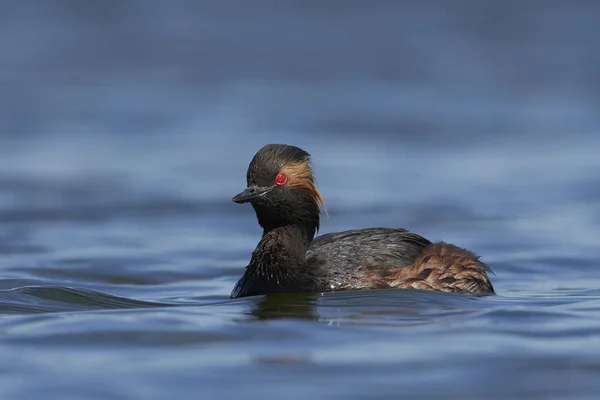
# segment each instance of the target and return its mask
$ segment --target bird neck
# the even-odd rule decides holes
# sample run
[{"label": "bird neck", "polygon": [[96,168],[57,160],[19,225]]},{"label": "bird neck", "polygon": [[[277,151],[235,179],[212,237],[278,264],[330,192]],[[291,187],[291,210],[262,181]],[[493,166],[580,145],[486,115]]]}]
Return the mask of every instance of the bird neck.
[{"label": "bird neck", "polygon": [[274,240],[286,242],[292,240],[296,243],[302,243],[308,248],[317,230],[318,219],[306,219],[304,220],[292,223],[265,225],[263,227],[263,232],[261,242],[266,241]]},{"label": "bird neck", "polygon": [[265,274],[283,277],[292,270],[300,270],[304,269],[306,262],[306,253],[315,234],[315,228],[307,224],[298,223],[269,228],[264,228],[263,235],[251,257],[249,268],[253,267]]},{"label": "bird neck", "polygon": [[269,228],[265,228],[261,239],[252,255],[251,259],[242,277],[238,282],[232,293],[232,297],[238,297],[291,291],[302,292],[311,291],[315,281],[312,272],[306,263],[306,253],[314,236],[316,227],[310,224],[296,223]]},{"label": "bird neck", "polygon": [[318,205],[315,201],[310,200],[301,206],[296,207],[288,206],[279,208],[275,211],[258,204],[252,204],[259,224],[263,229],[263,238],[273,232],[282,236],[308,237],[309,245],[320,225],[320,213]]}]

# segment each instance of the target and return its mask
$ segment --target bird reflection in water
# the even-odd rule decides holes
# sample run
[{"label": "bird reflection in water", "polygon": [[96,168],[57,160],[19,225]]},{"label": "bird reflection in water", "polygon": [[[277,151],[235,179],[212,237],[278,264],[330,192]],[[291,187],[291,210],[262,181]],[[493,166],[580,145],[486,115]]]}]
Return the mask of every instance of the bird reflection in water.
[{"label": "bird reflection in water", "polygon": [[322,295],[317,293],[303,293],[301,294],[271,294],[260,297],[256,302],[250,314],[260,320],[280,319],[289,318],[295,319],[318,320],[319,317],[316,311],[316,307]]}]

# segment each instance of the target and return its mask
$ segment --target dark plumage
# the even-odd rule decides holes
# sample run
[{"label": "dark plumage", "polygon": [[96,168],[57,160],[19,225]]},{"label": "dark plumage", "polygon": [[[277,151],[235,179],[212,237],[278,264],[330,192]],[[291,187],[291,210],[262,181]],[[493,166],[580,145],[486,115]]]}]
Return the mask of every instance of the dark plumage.
[{"label": "dark plumage", "polygon": [[231,298],[271,293],[318,292],[382,288],[409,288],[478,294],[492,294],[494,290],[487,276],[489,268],[473,253],[450,244],[434,243],[418,235],[402,229],[384,228],[367,228],[328,234],[313,238],[319,227],[320,215],[319,203],[324,206],[323,200],[315,185],[308,153],[298,147],[272,144],[265,146],[257,152],[249,166],[247,174],[247,189],[232,199],[239,203],[251,202],[259,223],[263,228],[263,234],[244,273],[232,291]]}]

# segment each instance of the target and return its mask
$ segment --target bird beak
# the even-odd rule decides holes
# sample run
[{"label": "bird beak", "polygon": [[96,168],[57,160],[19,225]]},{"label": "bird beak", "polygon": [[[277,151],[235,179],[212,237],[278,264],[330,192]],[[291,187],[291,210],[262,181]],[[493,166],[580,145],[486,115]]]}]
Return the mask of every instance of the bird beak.
[{"label": "bird beak", "polygon": [[250,186],[240,193],[233,197],[232,201],[238,203],[244,203],[251,202],[265,195],[273,189],[273,187],[266,187]]}]

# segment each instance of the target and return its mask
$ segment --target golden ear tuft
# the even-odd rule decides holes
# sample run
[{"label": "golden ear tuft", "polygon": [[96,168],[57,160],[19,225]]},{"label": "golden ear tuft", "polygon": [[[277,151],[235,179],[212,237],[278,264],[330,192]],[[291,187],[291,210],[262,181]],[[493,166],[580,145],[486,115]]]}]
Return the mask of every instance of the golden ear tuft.
[{"label": "golden ear tuft", "polygon": [[309,160],[308,159],[299,163],[286,165],[282,170],[288,177],[288,185],[302,188],[307,191],[314,200],[318,209],[320,204],[328,217],[328,213],[324,201],[317,187],[312,171]]}]

